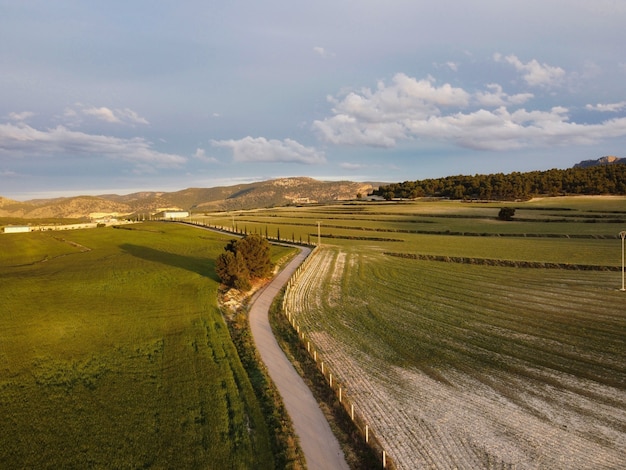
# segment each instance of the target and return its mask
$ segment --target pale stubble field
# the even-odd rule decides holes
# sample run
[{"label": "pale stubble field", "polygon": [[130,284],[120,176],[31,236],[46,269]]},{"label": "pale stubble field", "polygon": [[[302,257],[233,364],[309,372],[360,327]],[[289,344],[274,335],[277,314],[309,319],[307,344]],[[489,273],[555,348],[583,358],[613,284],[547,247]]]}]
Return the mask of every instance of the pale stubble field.
[{"label": "pale stubble field", "polygon": [[[620,292],[619,239],[609,235],[621,228],[621,224],[598,226],[581,221],[579,230],[591,236],[575,241],[565,237],[539,237],[536,251],[528,240],[520,238],[432,235],[409,235],[403,243],[326,239],[286,295],[285,305],[343,389],[399,468],[470,469],[610,469],[626,467],[626,294]],[[446,253],[501,259],[508,251],[510,260],[549,260],[566,264],[570,260],[589,266],[606,266],[612,270],[552,269],[485,265],[398,258],[384,254],[391,244],[412,253]],[[529,232],[565,233],[565,225],[529,223],[504,228]],[[480,227],[480,220],[470,220],[471,230]],[[338,224],[335,213],[325,224]],[[561,222],[575,229],[576,222]],[[486,218],[483,227],[495,224]],[[462,221],[452,220],[460,228]]]},{"label": "pale stubble field", "polygon": [[562,468],[620,468],[626,464],[626,374],[624,345],[626,326],[622,293],[607,287],[611,275],[577,272],[564,274],[554,270],[526,270],[407,260],[390,260],[381,255],[367,255],[326,247],[317,253],[300,281],[288,292],[288,306],[305,332],[381,441],[399,468]]}]

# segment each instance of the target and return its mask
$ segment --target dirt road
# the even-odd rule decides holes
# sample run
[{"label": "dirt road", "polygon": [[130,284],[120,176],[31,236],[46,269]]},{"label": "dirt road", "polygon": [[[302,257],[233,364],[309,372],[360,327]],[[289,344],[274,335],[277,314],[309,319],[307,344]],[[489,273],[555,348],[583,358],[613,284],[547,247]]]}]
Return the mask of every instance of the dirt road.
[{"label": "dirt road", "polygon": [[294,425],[295,431],[299,438],[309,470],[329,470],[349,468],[338,442],[312,394],[280,348],[273,334],[269,323],[268,312],[273,299],[310,252],[309,248],[303,248],[299,254],[262,290],[253,297],[250,312],[250,326],[255,343],[272,379],[276,385]]}]

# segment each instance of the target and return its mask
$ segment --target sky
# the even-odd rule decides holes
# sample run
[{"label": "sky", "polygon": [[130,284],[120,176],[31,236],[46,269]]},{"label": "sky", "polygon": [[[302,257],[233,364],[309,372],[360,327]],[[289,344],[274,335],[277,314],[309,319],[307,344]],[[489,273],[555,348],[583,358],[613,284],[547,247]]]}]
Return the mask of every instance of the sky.
[{"label": "sky", "polygon": [[609,155],[626,156],[626,51],[623,46],[626,3],[622,0],[410,0],[222,1],[110,0],[106,2],[55,0],[0,0],[0,196],[18,200],[84,194],[127,194],[139,191],[173,191],[191,187],[216,187],[291,176],[307,176],[323,180],[394,182],[458,175],[569,168],[579,161]]}]

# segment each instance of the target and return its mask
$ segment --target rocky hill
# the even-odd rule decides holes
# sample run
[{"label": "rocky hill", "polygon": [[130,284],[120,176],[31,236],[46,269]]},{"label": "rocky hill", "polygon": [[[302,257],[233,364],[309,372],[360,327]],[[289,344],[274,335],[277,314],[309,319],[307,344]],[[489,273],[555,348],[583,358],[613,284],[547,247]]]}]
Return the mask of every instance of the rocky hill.
[{"label": "rocky hill", "polygon": [[593,160],[584,160],[579,163],[574,165],[574,168],[585,168],[595,166],[604,165],[608,165],[622,163],[626,163],[626,158],[622,158],[614,156],[606,156]]},{"label": "rocky hill", "polygon": [[97,196],[85,196],[49,199],[42,199],[20,202],[0,197],[0,217],[9,218],[85,218],[109,215],[122,216],[151,213],[166,208],[175,208],[196,212],[248,209],[296,204],[317,203],[356,199],[358,194],[365,196],[378,186],[374,184],[345,181],[337,182],[326,182],[304,177],[298,178],[284,178],[254,183],[223,187],[207,188],[190,188],[174,192],[142,192],[125,195],[110,194]]}]

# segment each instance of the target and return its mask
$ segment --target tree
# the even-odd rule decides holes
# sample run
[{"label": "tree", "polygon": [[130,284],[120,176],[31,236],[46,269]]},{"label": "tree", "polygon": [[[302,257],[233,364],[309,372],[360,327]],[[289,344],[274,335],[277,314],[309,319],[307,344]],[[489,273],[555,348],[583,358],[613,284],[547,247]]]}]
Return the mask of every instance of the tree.
[{"label": "tree", "polygon": [[250,287],[250,276],[243,258],[242,254],[227,249],[219,255],[216,261],[216,272],[217,274],[225,285],[242,290],[248,290]]},{"label": "tree", "polygon": [[220,254],[216,261],[216,273],[224,284],[230,287],[245,291],[250,289],[252,280],[266,277],[272,272],[273,266],[270,256],[270,246],[267,240],[256,234],[251,234],[237,240],[232,240],[226,245],[224,253]]},{"label": "tree", "polygon": [[505,207],[501,208],[498,215],[498,219],[501,220],[508,221],[512,220],[515,214],[515,209],[511,207]]}]

